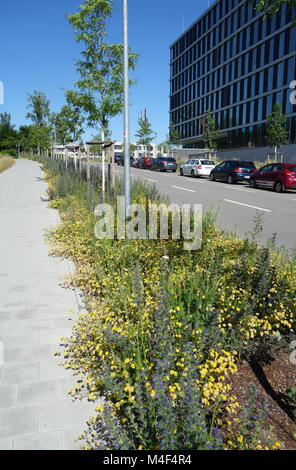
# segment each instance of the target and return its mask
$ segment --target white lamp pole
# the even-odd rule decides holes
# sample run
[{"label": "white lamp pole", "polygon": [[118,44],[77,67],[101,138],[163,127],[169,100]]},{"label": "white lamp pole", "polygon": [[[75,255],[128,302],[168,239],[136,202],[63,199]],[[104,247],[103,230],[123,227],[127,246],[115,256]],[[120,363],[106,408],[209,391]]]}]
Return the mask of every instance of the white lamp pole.
[{"label": "white lamp pole", "polygon": [[124,64],[124,170],[125,192],[125,214],[127,219],[131,218],[130,217],[131,195],[130,172],[130,146],[129,137],[130,139],[129,130],[129,59],[128,36],[128,11],[127,0],[123,0],[123,42]]}]

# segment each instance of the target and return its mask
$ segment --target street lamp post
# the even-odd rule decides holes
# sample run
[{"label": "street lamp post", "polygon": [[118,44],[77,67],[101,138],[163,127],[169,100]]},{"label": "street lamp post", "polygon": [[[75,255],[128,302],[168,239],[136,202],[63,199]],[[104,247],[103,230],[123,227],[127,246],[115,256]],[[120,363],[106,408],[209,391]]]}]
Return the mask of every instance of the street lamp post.
[{"label": "street lamp post", "polygon": [[129,59],[128,36],[128,11],[127,0],[123,0],[123,44],[124,66],[124,170],[125,192],[125,215],[128,220],[131,215],[130,211],[131,201],[130,168],[130,162],[129,121]]}]

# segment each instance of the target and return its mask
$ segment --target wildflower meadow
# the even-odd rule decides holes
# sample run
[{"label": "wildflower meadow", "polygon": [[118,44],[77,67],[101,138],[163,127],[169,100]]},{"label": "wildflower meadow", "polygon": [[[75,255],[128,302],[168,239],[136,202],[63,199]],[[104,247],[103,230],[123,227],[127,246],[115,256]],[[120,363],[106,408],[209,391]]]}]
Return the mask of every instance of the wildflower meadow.
[{"label": "wildflower meadow", "polygon": [[[64,287],[79,289],[87,307],[74,326],[71,337],[63,339],[65,347],[61,363],[77,376],[77,386],[68,392],[75,399],[85,395],[97,405],[95,414],[90,417],[83,435],[83,449],[135,450],[250,449],[277,449],[282,447],[275,434],[268,442],[262,439],[262,432],[269,412],[268,403],[259,403],[255,388],[250,383],[249,400],[243,404],[231,391],[231,382],[237,373],[241,361],[261,361],[288,349],[294,337],[296,314],[296,258],[276,249],[273,238],[264,247],[259,244],[260,220],[258,216],[251,236],[245,239],[219,229],[215,223],[215,209],[203,215],[202,244],[198,250],[185,251],[182,240],[167,239],[143,240],[98,240],[95,236],[95,208],[102,200],[100,170],[92,168],[90,182],[87,182],[85,171],[77,172],[70,162],[67,169],[62,161],[46,158],[42,163],[51,207],[59,209],[62,223],[46,234],[51,246],[51,255],[74,260],[76,273],[64,281]],[[154,187],[137,180],[132,186],[132,201],[144,204],[169,203]],[[116,196],[123,194],[123,180],[117,179],[114,189],[106,191],[105,201],[116,209]]]}]

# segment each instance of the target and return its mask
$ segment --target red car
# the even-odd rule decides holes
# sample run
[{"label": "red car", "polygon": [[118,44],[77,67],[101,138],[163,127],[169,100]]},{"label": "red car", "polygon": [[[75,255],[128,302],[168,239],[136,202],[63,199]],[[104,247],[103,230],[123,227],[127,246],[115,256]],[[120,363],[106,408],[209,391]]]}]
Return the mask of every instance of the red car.
[{"label": "red car", "polygon": [[137,162],[137,167],[141,169],[145,169],[149,168],[152,163],[154,160],[153,158],[149,157],[141,157]]},{"label": "red car", "polygon": [[250,179],[249,184],[251,188],[262,187],[271,188],[279,193],[287,189],[296,189],[296,163],[272,163],[274,164],[269,164],[260,169],[253,172]]}]

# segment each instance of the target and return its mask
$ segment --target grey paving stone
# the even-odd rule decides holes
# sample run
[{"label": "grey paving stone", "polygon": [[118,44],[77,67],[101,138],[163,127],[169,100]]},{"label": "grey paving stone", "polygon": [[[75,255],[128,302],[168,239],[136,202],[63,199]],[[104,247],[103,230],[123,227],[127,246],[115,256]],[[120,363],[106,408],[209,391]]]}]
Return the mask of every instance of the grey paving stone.
[{"label": "grey paving stone", "polygon": [[69,327],[59,328],[54,328],[40,332],[40,343],[41,345],[45,344],[49,344],[61,342],[62,341],[62,337],[67,337],[71,335],[71,331],[72,331],[71,325],[67,326]]},{"label": "grey paving stone", "polygon": [[6,311],[0,310],[0,323],[1,321],[0,325],[2,322],[2,321],[6,321],[11,319],[12,317],[12,312],[8,311]]},{"label": "grey paving stone", "polygon": [[33,404],[44,404],[57,401],[57,385],[55,380],[48,380],[44,381],[36,381],[23,384],[19,384],[18,390],[17,401],[18,406]]},{"label": "grey paving stone", "polygon": [[12,450],[12,442],[13,442],[12,438],[2,438],[4,439],[0,439],[0,451],[3,451]]},{"label": "grey paving stone", "polygon": [[26,309],[24,310],[18,311],[13,313],[13,318],[15,319],[19,319],[23,320],[28,319],[38,318],[38,311],[34,309]]},{"label": "grey paving stone", "polygon": [[67,316],[66,316],[58,318],[54,318],[52,321],[53,327],[56,328],[69,328],[71,329],[76,318],[76,315],[74,319],[72,313]]},{"label": "grey paving stone", "polygon": [[68,377],[72,375],[72,373],[70,370],[66,370],[63,366],[59,365],[59,362],[63,359],[59,358],[53,358],[53,359],[45,361],[40,361],[40,380],[44,380],[52,378],[64,377]]},{"label": "grey paving stone", "polygon": [[9,335],[1,334],[1,330],[0,332],[0,341],[4,346],[4,348],[16,348],[20,346],[20,335]]},{"label": "grey paving stone", "polygon": [[[6,386],[0,386],[0,408],[5,408],[14,407],[16,406],[17,396],[18,386],[16,385],[8,385]],[[1,422],[0,425],[1,427]]]},{"label": "grey paving stone", "polygon": [[69,393],[68,395],[68,391],[75,388],[77,381],[77,377],[73,376],[68,376],[70,377],[64,377],[56,379],[57,385],[58,400],[64,400],[66,399],[73,400],[73,399]]},{"label": "grey paving stone", "polygon": [[62,450],[62,439],[61,432],[53,432],[51,433],[46,433],[35,435],[20,437],[13,439],[13,450]]},{"label": "grey paving stone", "polygon": [[42,318],[37,318],[35,319],[29,319],[24,321],[23,330],[25,334],[30,334],[31,331],[40,331],[38,332],[50,330],[53,328],[52,320],[50,319],[45,318],[41,319]]},{"label": "grey paving stone", "polygon": [[40,335],[39,331],[33,331],[29,334],[23,333],[23,332],[19,334],[9,334],[11,333],[6,334],[1,331],[0,336],[0,341],[2,341],[5,347],[9,348],[13,348],[25,346],[31,346],[40,344]]},{"label": "grey paving stone", "polygon": [[10,384],[18,384],[26,382],[30,382],[39,379],[39,368],[37,362],[32,362],[30,363],[26,363],[14,365],[3,366],[3,374],[2,383],[3,385]]},{"label": "grey paving stone", "polygon": [[52,307],[51,303],[47,308],[41,309],[38,312],[38,318],[48,318],[52,319],[64,317],[67,313],[67,308],[55,307],[57,308]]},{"label": "grey paving stone", "polygon": [[20,408],[16,408],[0,409],[0,438],[5,438],[15,436],[23,435],[32,433],[37,433],[38,429],[38,406],[32,406],[30,407]]},{"label": "grey paving stone", "polygon": [[57,344],[43,344],[45,345],[40,345],[22,348],[21,347],[20,354],[20,362],[33,362],[34,360],[41,361],[45,361],[51,359],[49,358],[54,358],[54,353],[57,349],[58,351],[59,345]]},{"label": "grey paving stone", "polygon": [[85,439],[78,439],[87,429],[87,425],[85,424],[86,425],[81,425],[72,427],[62,431],[62,449],[65,450],[78,450],[82,448],[85,444]]},{"label": "grey paving stone", "polygon": [[[73,402],[65,387],[70,383],[74,387],[77,379],[72,376],[72,372],[57,364],[64,357],[54,357],[54,351],[64,351],[60,341],[60,336],[71,336],[72,321],[67,318],[77,319],[80,307],[78,293],[68,290],[62,289],[59,282],[75,268],[69,261],[48,257],[49,247],[44,237],[43,229],[50,226],[54,227],[59,221],[58,211],[50,209],[39,199],[46,193],[47,183],[42,180],[42,173],[38,164],[30,161],[18,160],[12,169],[0,175],[0,284],[1,288],[0,303],[0,339],[4,346],[4,364],[0,365],[0,449],[46,449],[76,448],[73,439],[85,429],[85,424],[95,406],[85,400],[81,402]],[[14,230],[16,219],[18,231]]]},{"label": "grey paving stone", "polygon": [[5,348],[4,351],[4,364],[14,364],[19,362],[20,358],[20,348]]},{"label": "grey paving stone", "polygon": [[67,400],[53,404],[44,406],[40,405],[40,431],[43,432],[55,430],[59,430],[78,425],[84,425],[92,414],[94,413],[95,407],[94,403],[87,402],[86,400],[74,402]]},{"label": "grey paving stone", "polygon": [[6,321],[2,321],[1,324],[1,335],[14,335],[22,332],[24,328],[24,323],[21,321],[13,320],[10,320]]}]

